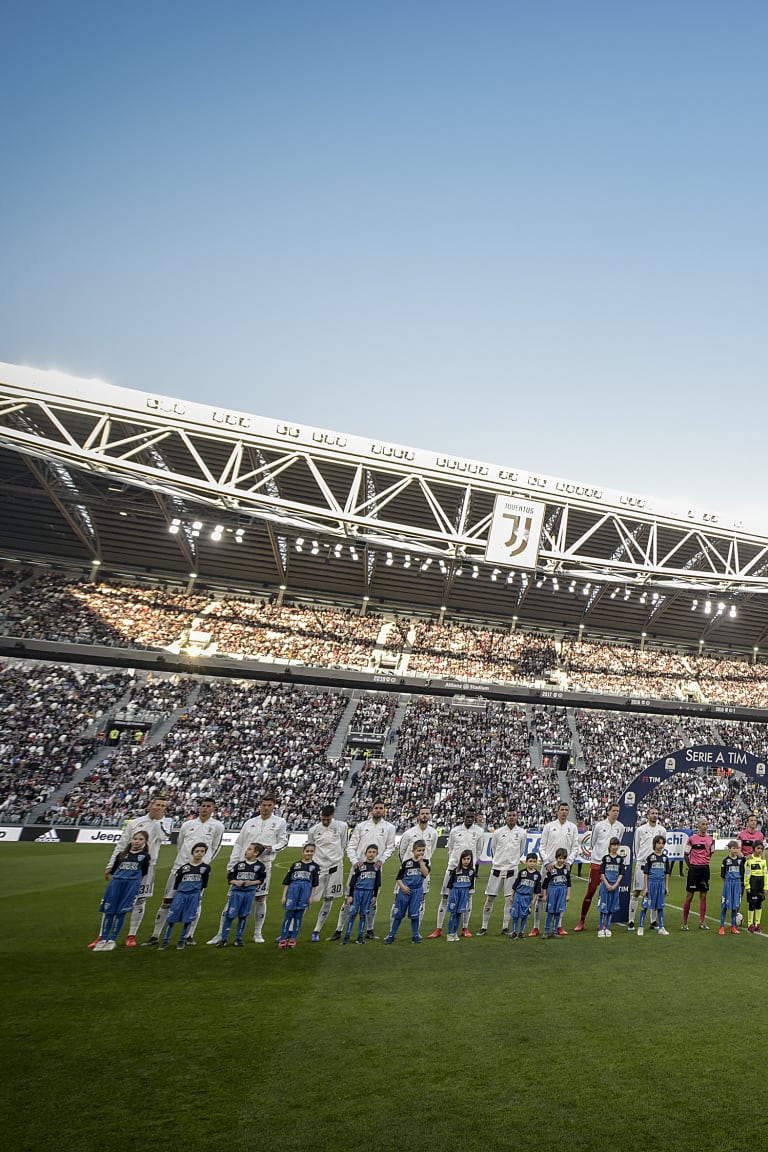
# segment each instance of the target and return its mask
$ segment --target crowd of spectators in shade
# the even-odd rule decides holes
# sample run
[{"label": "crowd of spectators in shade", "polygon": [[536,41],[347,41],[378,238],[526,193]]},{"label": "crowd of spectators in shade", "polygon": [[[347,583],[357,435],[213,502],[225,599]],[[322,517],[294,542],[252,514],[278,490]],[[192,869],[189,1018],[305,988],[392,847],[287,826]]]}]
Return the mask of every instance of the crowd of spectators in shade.
[{"label": "crowd of spectators in shade", "polygon": [[540,750],[570,750],[572,743],[572,733],[565,707],[555,706],[533,708],[531,726],[532,742],[538,743]]},{"label": "crowd of spectators in shade", "polygon": [[474,805],[491,827],[501,823],[511,796],[520,805],[521,823],[539,820],[557,799],[557,782],[553,774],[533,767],[530,752],[530,730],[524,706],[486,702],[482,708],[458,707],[443,701],[421,698],[410,703],[398,732],[397,746],[393,760],[360,761],[359,778],[349,817],[353,822],[364,817],[377,796],[386,801],[390,820],[402,829],[412,823],[422,801],[431,805],[435,825],[448,827],[459,820],[468,804]]},{"label": "crowd of spectators in shade", "polygon": [[343,781],[339,767],[324,756],[348,701],[342,693],[231,681],[203,681],[194,702],[158,743],[117,745],[66,797],[66,819],[89,824],[118,824],[147,804],[151,796],[161,794],[169,799],[169,812],[181,820],[194,811],[201,796],[212,795],[219,799],[219,816],[227,825],[238,827],[258,806],[259,797],[266,789],[280,795],[283,814],[294,825],[316,815],[324,804],[337,802]]},{"label": "crowd of spectators in shade", "polygon": [[7,569],[0,572],[0,610],[4,632],[22,638],[152,649],[192,647],[206,655],[228,655],[325,667],[374,670],[383,659],[412,674],[526,684],[551,680],[565,690],[644,696],[659,699],[688,699],[768,708],[768,665],[746,659],[720,658],[662,649],[526,632],[446,618],[442,621],[302,603],[276,603],[269,599],[221,597],[202,591],[189,593],[178,588],[84,582],[61,574],[43,573],[30,580],[27,574]]},{"label": "crowd of spectators in shade", "polygon": [[[7,661],[0,668],[0,810],[5,821],[17,820],[68,782],[99,745],[111,710],[120,706],[122,715],[149,714],[176,720],[157,742],[127,740],[110,749],[46,815],[53,821],[115,826],[145,807],[152,795],[163,794],[179,821],[194,811],[201,795],[215,794],[224,821],[235,828],[254,811],[264,789],[275,791],[290,827],[305,827],[326,803],[337,802],[351,765],[347,759],[328,760],[327,751],[350,699],[344,692],[194,677],[86,670],[62,665]],[[642,770],[673,748],[725,742],[762,755],[768,726],[580,709],[573,714],[576,740],[565,708],[413,698],[399,726],[393,759],[354,760],[356,779],[349,819],[363,819],[375,798],[383,798],[397,827],[408,826],[423,800],[431,804],[436,824],[446,828],[458,821],[469,803],[478,808],[487,827],[499,826],[510,798],[518,804],[521,824],[538,827],[549,817],[560,793],[556,773],[541,766],[541,750],[551,745],[570,750],[569,784],[574,812],[591,825]],[[747,810],[764,810],[764,790],[740,776],[706,776],[680,772],[657,790],[656,800],[668,825],[689,826],[696,813],[705,814],[724,834],[735,831]],[[352,724],[374,725],[383,738],[394,713],[393,697],[370,693],[359,700]]]},{"label": "crowd of spectators in shade", "polygon": [[0,665],[0,823],[22,819],[33,807],[46,801],[56,789],[67,783],[98,746],[97,729],[100,721],[128,690],[131,678],[124,672],[99,673],[52,664],[32,664],[4,660]]},{"label": "crowd of spectators in shade", "polygon": [[372,738],[378,739],[387,736],[395,711],[395,700],[389,695],[369,693],[364,696],[358,701],[349,727],[350,733],[357,734],[364,734]]}]

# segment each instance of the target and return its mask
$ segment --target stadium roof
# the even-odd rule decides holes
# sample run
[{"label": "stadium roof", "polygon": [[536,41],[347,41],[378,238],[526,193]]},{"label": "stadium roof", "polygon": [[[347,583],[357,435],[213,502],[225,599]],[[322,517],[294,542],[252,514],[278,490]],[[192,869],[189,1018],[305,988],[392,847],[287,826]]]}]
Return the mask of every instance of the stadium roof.
[{"label": "stadium roof", "polygon": [[768,538],[708,511],[675,508],[657,500],[514,469],[88,381],[53,372],[0,364],[0,549],[7,560],[50,564],[84,574],[180,581],[233,592],[310,597],[430,614],[465,615],[495,623],[608,635],[721,649],[752,650],[768,638]]}]

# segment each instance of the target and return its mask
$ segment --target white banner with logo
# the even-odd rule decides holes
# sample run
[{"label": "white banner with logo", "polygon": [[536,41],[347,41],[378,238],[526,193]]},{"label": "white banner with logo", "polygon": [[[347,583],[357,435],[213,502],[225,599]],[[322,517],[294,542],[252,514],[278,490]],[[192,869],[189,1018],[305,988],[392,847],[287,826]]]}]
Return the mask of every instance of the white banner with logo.
[{"label": "white banner with logo", "polygon": [[534,570],[536,566],[545,508],[543,503],[517,497],[497,495],[485,553],[486,562]]}]

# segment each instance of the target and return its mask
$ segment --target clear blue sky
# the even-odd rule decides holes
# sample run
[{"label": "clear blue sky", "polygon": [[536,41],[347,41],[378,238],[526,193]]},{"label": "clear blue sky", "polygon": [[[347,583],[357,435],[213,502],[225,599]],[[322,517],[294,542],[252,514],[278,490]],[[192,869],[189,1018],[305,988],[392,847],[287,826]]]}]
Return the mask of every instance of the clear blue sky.
[{"label": "clear blue sky", "polygon": [[768,271],[766,150],[768,3],[700,0],[508,0],[501,2],[315,0],[228,2],[7,0],[2,17],[0,359],[106,379],[113,383],[487,460],[720,510],[761,508],[765,472]]}]

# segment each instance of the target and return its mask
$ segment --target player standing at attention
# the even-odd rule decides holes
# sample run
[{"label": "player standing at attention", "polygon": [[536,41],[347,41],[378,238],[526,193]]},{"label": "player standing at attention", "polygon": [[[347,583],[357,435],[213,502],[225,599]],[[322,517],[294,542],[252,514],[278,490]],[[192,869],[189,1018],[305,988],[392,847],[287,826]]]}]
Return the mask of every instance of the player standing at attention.
[{"label": "player standing at attention", "polygon": [[93,946],[93,951],[114,950],[126,916],[133,908],[143,879],[150,867],[150,856],[147,849],[148,837],[146,831],[139,831],[134,834],[128,847],[120,853],[111,866],[111,878],[98,909],[103,915],[100,934]]},{"label": "player standing at attention", "polygon": [[688,931],[688,918],[694,892],[699,892],[699,930],[709,930],[706,920],[706,908],[710,877],[710,862],[715,846],[714,840],[708,833],[708,820],[702,816],[697,823],[697,831],[689,837],[684,848],[684,857],[688,865],[686,884],[686,898],[684,902],[682,930]]},{"label": "player standing at attention", "polygon": [[646,914],[650,909],[652,920],[655,913],[659,935],[670,935],[664,925],[664,915],[665,903],[669,890],[669,876],[672,869],[664,848],[667,838],[659,833],[653,839],[652,850],[643,864],[644,886],[643,899],[637,932],[638,937],[643,937]]},{"label": "player standing at attention", "polygon": [[574,929],[577,933],[583,931],[587,915],[595,892],[601,887],[603,874],[602,862],[609,853],[609,845],[612,838],[617,837],[620,843],[625,831],[624,825],[618,820],[619,808],[618,803],[611,803],[607,808],[605,818],[596,822],[592,831],[591,844],[591,860],[587,891],[583,900],[579,920]]},{"label": "player standing at attention", "polygon": [[446,886],[449,894],[448,907],[449,918],[447,942],[459,942],[459,927],[470,902],[476,878],[476,871],[473,865],[473,856],[471,850],[465,849],[461,853],[456,867],[451,870]]},{"label": "player standing at attention", "polygon": [[571,881],[570,870],[567,863],[567,852],[565,848],[558,848],[555,853],[553,865],[544,877],[542,885],[543,893],[546,899],[546,914],[544,938],[568,935],[567,931],[562,926],[562,918],[571,895]]},{"label": "player standing at attention", "polygon": [[755,842],[751,856],[744,862],[744,875],[748,912],[748,932],[761,934],[761,919],[762,905],[765,899],[766,883],[768,876],[768,865],[763,855],[763,844]]},{"label": "player standing at attention", "polygon": [[[482,853],[485,841],[485,833],[481,826],[476,823],[476,808],[468,807],[465,811],[463,822],[453,827],[449,834],[447,846],[448,856],[448,863],[443,881],[440,904],[438,909],[436,929],[429,935],[429,939],[442,937],[442,930],[450,896],[448,881],[453,870],[458,867],[462,852],[466,849],[472,854],[473,860],[477,860]],[[471,911],[471,893],[466,904],[465,922],[460,934],[465,937],[471,937],[466,921],[467,913]]]},{"label": "player standing at attention", "polygon": [[529,853],[526,859],[525,867],[519,871],[514,883],[514,895],[511,913],[512,932],[509,939],[524,939],[532,903],[540,898],[541,890],[541,878],[538,868],[538,857],[536,853]]},{"label": "player standing at attention", "polygon": [[350,876],[348,893],[346,900],[348,911],[345,932],[342,944],[348,944],[355,918],[359,917],[357,943],[361,944],[365,943],[365,929],[366,921],[372,906],[375,905],[381,882],[381,870],[379,864],[379,847],[375,844],[369,844],[365,852],[365,860],[355,863]]},{"label": "player standing at attention", "polygon": [[[153,895],[156,866],[161,846],[169,831],[165,819],[168,801],[162,797],[151,800],[146,814],[128,821],[120,837],[115,846],[105,871],[105,877],[108,881],[112,874],[112,868],[115,860],[129,845],[135,833],[139,831],[146,832],[148,839],[147,844],[150,860],[148,871],[142,880],[139,892],[130,915],[129,930],[125,947],[136,947],[136,936],[144,916],[147,900]],[[89,947],[95,948],[100,938],[96,938]]]},{"label": "player standing at attention", "polygon": [[[570,805],[563,801],[558,804],[556,819],[546,824],[543,829],[539,847],[539,851],[543,864],[542,880],[554,869],[557,850],[563,847],[566,857],[566,864],[568,871],[578,855],[579,847],[578,831],[575,824],[568,820]],[[538,901],[534,911],[534,926],[529,936],[539,936],[541,919],[542,901]],[[570,880],[569,882],[569,899],[570,897]]]},{"label": "player standing at attention", "polygon": [[505,825],[495,830],[491,836],[490,847],[492,861],[485,893],[486,898],[482,913],[482,926],[478,933],[481,937],[486,934],[496,897],[501,889],[504,896],[504,903],[502,915],[502,934],[508,934],[509,928],[510,912],[514,894],[514,884],[527,842],[527,831],[517,823],[518,810],[512,805],[506,814]]},{"label": "player standing at attention", "polygon": [[[175,879],[180,865],[191,862],[191,850],[194,843],[205,842],[208,846],[204,861],[210,865],[220,850],[224,833],[224,824],[214,817],[215,803],[212,797],[205,797],[199,801],[198,816],[184,821],[180,828],[176,845],[177,853],[168,878],[161,905],[156,915],[152,935],[141,946],[153,946],[157,944],[164,928],[175,890]],[[188,946],[194,944],[194,933],[200,914],[199,908],[197,918],[185,941]]]},{"label": "player standing at attention", "polygon": [[[632,932],[635,927],[635,919],[638,902],[641,896],[646,890],[646,874],[644,870],[644,865],[648,857],[654,849],[653,845],[657,836],[662,836],[666,840],[667,831],[665,827],[659,823],[657,807],[653,806],[649,809],[646,822],[636,828],[633,845],[634,868],[633,889],[630,897],[627,929]],[[653,910],[652,909],[652,926],[654,922]]]},{"label": "player standing at attention", "polygon": [[[368,847],[373,844],[377,847],[376,867],[380,870],[383,865],[395,853],[396,831],[394,825],[385,819],[386,807],[382,801],[376,800],[372,806],[368,819],[357,824],[350,835],[347,847],[347,856],[353,866],[366,862]],[[332,941],[339,940],[345,931],[346,919],[351,905],[346,899],[341,907],[336,930],[328,939]],[[373,901],[369,907],[366,936],[370,940],[376,939],[374,930],[377,902]],[[347,895],[351,894],[351,875],[347,887]]]},{"label": "player standing at attention", "polygon": [[315,844],[315,860],[320,870],[320,876],[316,899],[323,900],[311,938],[313,943],[320,942],[320,933],[330,912],[333,900],[344,896],[343,866],[344,853],[347,846],[349,833],[346,823],[333,818],[335,810],[334,805],[326,805],[321,811],[321,819],[309,830],[307,841]]},{"label": "player standing at attention", "polygon": [[215,947],[226,948],[233,921],[237,919],[238,923],[233,947],[244,948],[243,937],[248,919],[253,908],[256,892],[266,877],[266,868],[257,860],[263,846],[251,843],[246,850],[244,858],[235,865],[227,874],[230,885],[228,901],[224,913],[221,939]]},{"label": "player standing at attention", "polygon": [[315,844],[307,841],[303,847],[301,860],[294,862],[290,867],[283,884],[283,893],[281,899],[285,912],[278,942],[280,948],[295,948],[298,935],[306,909],[314,900],[319,883],[320,871],[318,864],[314,862]]},{"label": "player standing at attention", "polygon": [[[288,831],[286,821],[281,817],[274,815],[275,797],[271,794],[266,794],[261,798],[259,815],[251,818],[245,822],[232,849],[227,869],[228,874],[243,857],[249,844],[257,843],[263,846],[260,860],[266,870],[266,878],[256,892],[254,926],[254,943],[264,943],[262,928],[266,914],[267,900],[270,885],[272,865],[277,855],[288,843]],[[221,938],[225,910],[225,906],[217,934],[208,941],[209,944],[217,944]]]},{"label": "player standing at attention", "polygon": [[159,946],[159,950],[168,948],[173,926],[176,922],[181,922],[182,927],[177,949],[184,950],[186,937],[197,916],[203,891],[207,885],[211,870],[210,865],[203,861],[209,846],[204,842],[200,842],[191,848],[191,861],[181,866],[176,873],[175,886],[176,890],[169,910],[164,933]]},{"label": "player standing at attention", "polygon": [[624,873],[624,862],[619,853],[619,849],[621,842],[617,835],[610,839],[607,853],[602,859],[600,866],[601,883],[598,895],[599,928],[598,937],[612,937],[611,922],[619,907],[619,885]]},{"label": "player standing at attention", "polygon": [[423,885],[429,876],[429,865],[425,858],[426,844],[425,840],[415,840],[412,845],[412,856],[404,861],[397,875],[397,893],[392,911],[391,926],[390,932],[384,940],[384,944],[392,944],[403,919],[407,915],[411,922],[413,943],[422,944],[422,938],[419,932],[419,923],[421,914]]},{"label": "player standing at attention", "polygon": [[737,923],[737,917],[743,889],[745,863],[741,853],[741,848],[738,840],[733,840],[728,843],[728,854],[723,860],[721,866],[721,876],[723,880],[721,903],[719,935],[725,935],[725,927],[726,915],[730,911],[731,921],[730,934],[739,934]]},{"label": "player standing at attention", "polygon": [[748,816],[745,828],[738,832],[737,836],[744,859],[748,859],[752,854],[755,844],[759,843],[765,846],[765,838],[763,832],[758,828],[756,812]]}]

